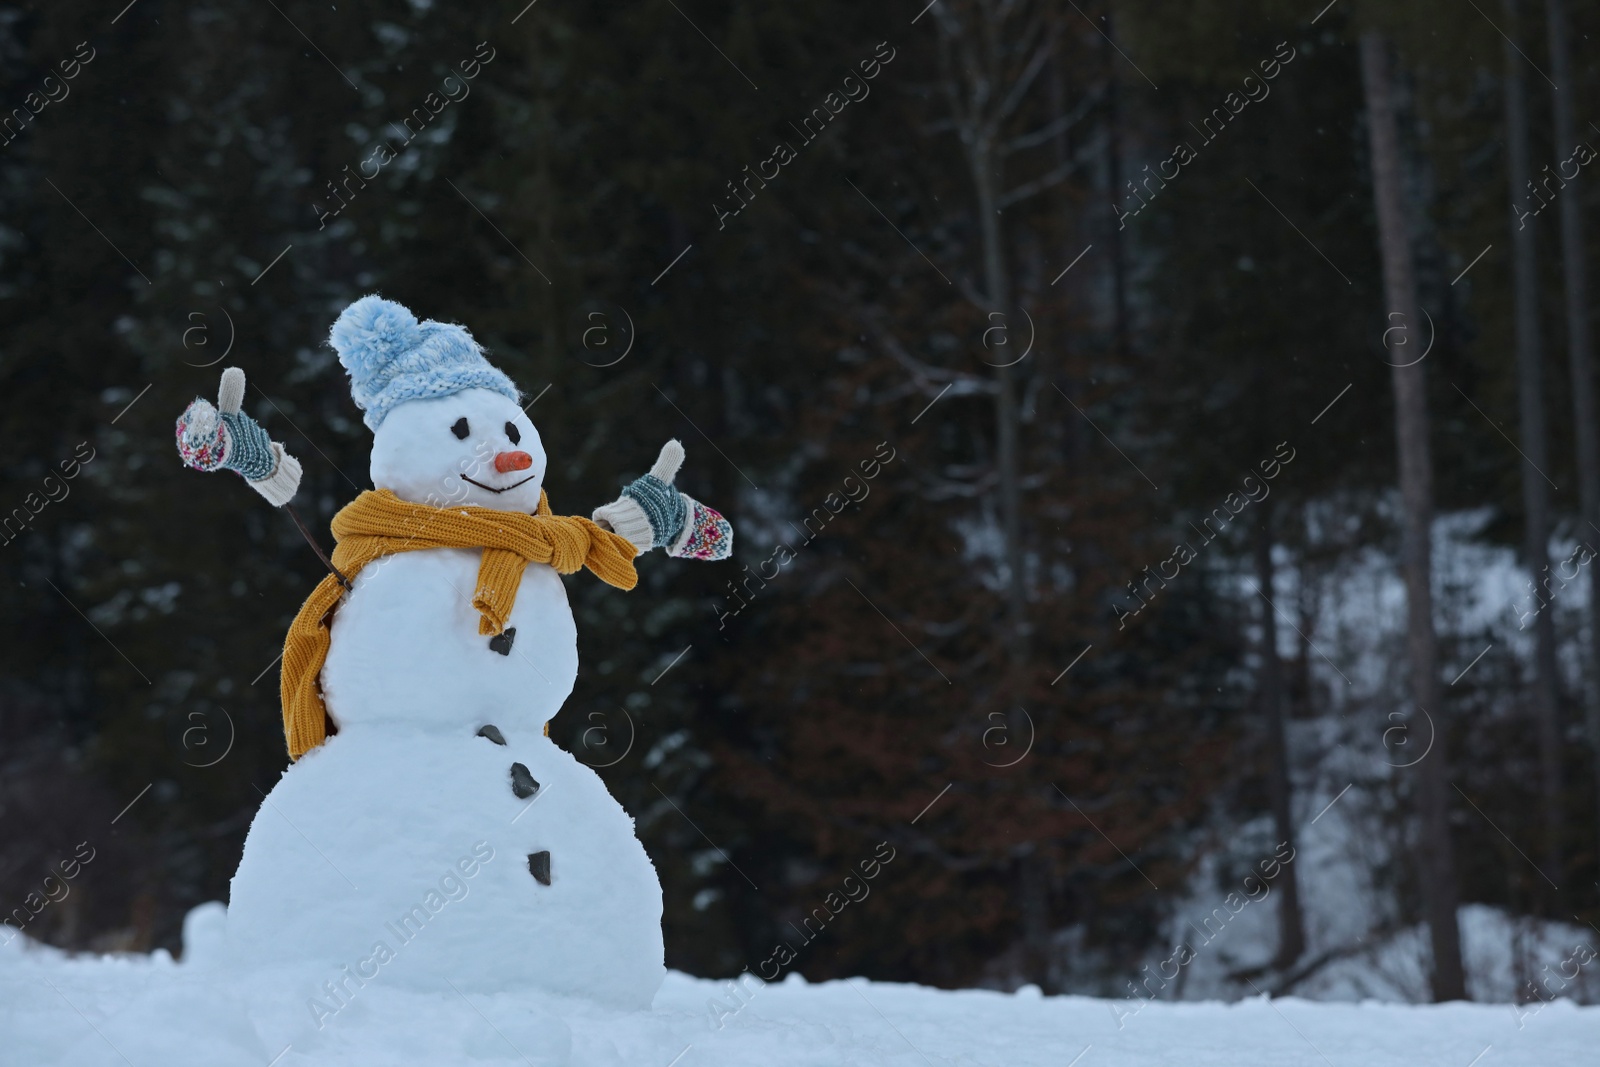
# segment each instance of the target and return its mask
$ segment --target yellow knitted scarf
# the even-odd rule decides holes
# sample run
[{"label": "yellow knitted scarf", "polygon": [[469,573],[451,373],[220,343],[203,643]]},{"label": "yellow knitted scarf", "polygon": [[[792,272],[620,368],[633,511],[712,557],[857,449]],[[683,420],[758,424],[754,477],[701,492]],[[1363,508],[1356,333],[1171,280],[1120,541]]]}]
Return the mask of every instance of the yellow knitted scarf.
[{"label": "yellow knitted scarf", "polygon": [[[388,490],[365,491],[333,517],[331,528],[337,543],[331,559],[340,572],[351,579],[367,564],[381,557],[405,551],[439,548],[484,548],[471,605],[480,612],[479,634],[492,635],[502,633],[510,616],[524,568],[529,562],[547,564],[566,575],[586,566],[606,583],[627,591],[638,581],[632,561],[637,549],[631,542],[583,517],[553,515],[542,491],[536,515],[471,506],[440,508],[402,501]],[[330,625],[344,589],[332,574],[322,579],[295,617],[286,637],[280,686],[286,743],[292,760],[326,740],[326,712],[318,682],[330,645]]]}]

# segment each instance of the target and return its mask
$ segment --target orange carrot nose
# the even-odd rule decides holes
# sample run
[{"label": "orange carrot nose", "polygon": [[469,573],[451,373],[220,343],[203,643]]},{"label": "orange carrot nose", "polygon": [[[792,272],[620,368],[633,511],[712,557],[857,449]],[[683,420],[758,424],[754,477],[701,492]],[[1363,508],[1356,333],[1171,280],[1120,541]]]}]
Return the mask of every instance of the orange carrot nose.
[{"label": "orange carrot nose", "polygon": [[494,465],[497,472],[504,473],[529,469],[532,464],[532,458],[529,453],[520,451],[498,453],[495,457]]}]

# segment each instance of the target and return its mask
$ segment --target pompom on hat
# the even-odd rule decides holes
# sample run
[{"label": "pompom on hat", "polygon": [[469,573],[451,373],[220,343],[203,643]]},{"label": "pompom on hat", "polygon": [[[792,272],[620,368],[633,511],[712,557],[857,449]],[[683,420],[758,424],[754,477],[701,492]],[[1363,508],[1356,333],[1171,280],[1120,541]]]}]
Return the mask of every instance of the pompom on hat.
[{"label": "pompom on hat", "polygon": [[518,402],[520,393],[508,376],[485,360],[482,349],[464,326],[428,320],[419,322],[410,309],[374,294],[357,299],[342,312],[331,329],[329,340],[350,377],[353,400],[364,412],[364,423],[375,432],[392,408],[408,400],[447,396],[472,388],[487,388]]}]

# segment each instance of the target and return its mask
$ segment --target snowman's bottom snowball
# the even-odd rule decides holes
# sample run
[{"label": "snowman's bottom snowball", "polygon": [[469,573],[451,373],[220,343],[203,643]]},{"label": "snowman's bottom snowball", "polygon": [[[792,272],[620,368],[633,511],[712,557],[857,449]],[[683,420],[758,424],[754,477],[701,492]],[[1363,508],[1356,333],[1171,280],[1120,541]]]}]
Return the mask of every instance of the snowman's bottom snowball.
[{"label": "snowman's bottom snowball", "polygon": [[[664,977],[660,883],[628,817],[595,773],[531,728],[505,722],[503,746],[470,730],[439,731],[353,724],[291,767],[263,803],[251,827],[231,889],[224,956],[233,972],[276,971],[263,1038],[327,1029],[348,1013],[360,1014],[371,987],[487,993],[528,986],[624,1008],[649,1008]],[[539,787],[532,797],[517,797],[511,767],[520,763]],[[549,885],[536,878],[528,857],[548,852]]]}]

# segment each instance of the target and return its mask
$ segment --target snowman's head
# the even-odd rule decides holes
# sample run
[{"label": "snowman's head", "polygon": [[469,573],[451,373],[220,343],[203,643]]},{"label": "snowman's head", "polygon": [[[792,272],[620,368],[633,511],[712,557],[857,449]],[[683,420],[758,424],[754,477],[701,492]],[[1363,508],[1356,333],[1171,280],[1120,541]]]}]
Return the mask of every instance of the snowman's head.
[{"label": "snowman's head", "polygon": [[536,431],[518,403],[519,393],[509,377],[486,361],[482,348],[464,326],[416,318],[406,307],[372,294],[348,305],[331,329],[330,341],[351,378],[352,396],[375,435],[370,470],[374,484],[410,502],[439,506],[468,504],[510,511],[536,512],[547,461]]},{"label": "snowman's head", "polygon": [[501,510],[533,513],[537,508],[547,462],[538,433],[517,403],[490,389],[471,388],[450,395],[407,401],[392,408],[375,432],[369,472],[375,487],[390,490],[403,500],[434,506],[473,505]]}]

